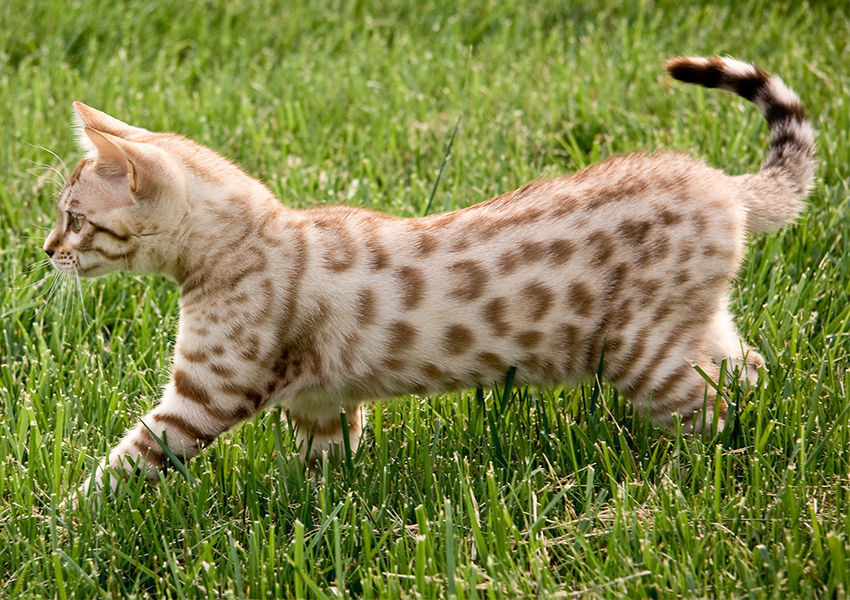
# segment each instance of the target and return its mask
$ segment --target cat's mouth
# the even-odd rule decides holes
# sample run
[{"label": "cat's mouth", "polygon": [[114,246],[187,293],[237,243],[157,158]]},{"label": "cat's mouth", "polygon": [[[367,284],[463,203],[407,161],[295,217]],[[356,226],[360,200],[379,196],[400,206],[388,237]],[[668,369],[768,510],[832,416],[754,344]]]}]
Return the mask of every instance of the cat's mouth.
[{"label": "cat's mouth", "polygon": [[72,259],[60,260],[53,258],[50,263],[56,270],[65,275],[87,278],[91,278],[96,277],[102,273],[98,271],[103,265],[97,264],[86,267],[81,266],[78,261]]}]

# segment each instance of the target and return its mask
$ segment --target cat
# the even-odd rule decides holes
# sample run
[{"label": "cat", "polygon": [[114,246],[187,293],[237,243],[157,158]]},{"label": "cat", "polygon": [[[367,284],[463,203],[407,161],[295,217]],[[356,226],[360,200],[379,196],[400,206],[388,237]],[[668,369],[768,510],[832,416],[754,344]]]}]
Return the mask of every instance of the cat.
[{"label": "cat", "polygon": [[136,469],[155,482],[168,457],[160,442],[181,459],[191,459],[228,429],[271,405],[282,405],[293,427],[301,454],[309,462],[340,451],[345,437],[355,451],[362,431],[361,403],[385,397],[494,385],[514,366],[516,384],[548,385],[575,382],[600,373],[658,426],[696,431],[716,418],[722,427],[726,406],[695,365],[716,382],[725,359],[752,383],[766,364],[759,353],[740,339],[727,308],[728,289],[743,259],[747,234],[772,231],[797,219],[813,181],[815,136],[796,95],[779,80],[751,64],[717,57],[672,59],[665,67],[678,80],[732,91],[755,103],[764,113],[771,134],[767,157],[758,173],[732,177],[678,152],[616,156],[568,177],[538,181],[469,208],[421,218],[400,218],[349,206],[327,206],[295,211],[282,205],[265,186],[210,149],[175,134],[156,133],[126,124],[79,102],[74,103],[79,142],[86,152],[57,198],[57,221],[43,247],[57,270],[73,276],[94,277],[119,269],[166,275],[180,285],[180,318],[171,374],[160,403],[121,440],[89,481],[97,489]]}]

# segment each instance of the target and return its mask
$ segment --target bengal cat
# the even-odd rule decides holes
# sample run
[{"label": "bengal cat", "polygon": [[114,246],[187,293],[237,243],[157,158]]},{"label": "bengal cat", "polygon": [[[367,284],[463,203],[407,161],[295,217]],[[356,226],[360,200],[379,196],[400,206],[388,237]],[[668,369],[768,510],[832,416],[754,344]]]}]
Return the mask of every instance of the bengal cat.
[{"label": "bengal cat", "polygon": [[111,469],[119,473],[139,469],[154,482],[167,457],[152,431],[179,457],[188,460],[236,424],[275,404],[285,408],[305,460],[340,451],[344,417],[352,451],[359,444],[362,402],[385,397],[493,385],[515,366],[517,384],[548,385],[582,380],[602,369],[602,376],[659,426],[698,429],[703,406],[723,417],[727,407],[693,365],[717,380],[720,361],[727,359],[753,382],[764,365],[763,357],[740,339],[726,306],[729,289],[744,256],[747,234],[771,231],[798,218],[813,178],[814,135],[795,94],[780,81],[754,66],[726,58],[678,58],[665,65],[675,79],[730,90],[755,103],[764,113],[771,135],[767,157],[758,173],[733,177],[678,152],[617,156],[567,177],[535,182],[469,208],[421,218],[400,218],[345,205],[289,210],[262,184],[213,151],[180,136],[133,127],[78,102],[74,104],[81,143],[86,153],[58,197],[56,224],[43,246],[58,271],[81,277],[95,277],[119,269],[167,275],[180,286],[180,319],[171,375],[160,403],[120,441],[91,480],[98,489]]}]

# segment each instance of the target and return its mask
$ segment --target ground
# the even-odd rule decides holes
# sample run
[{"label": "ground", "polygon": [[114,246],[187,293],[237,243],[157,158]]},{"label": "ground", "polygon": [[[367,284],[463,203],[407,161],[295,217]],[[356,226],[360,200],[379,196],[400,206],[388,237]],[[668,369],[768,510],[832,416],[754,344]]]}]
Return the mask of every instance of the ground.
[{"label": "ground", "polygon": [[[820,2],[518,2],[288,2],[119,2],[101,6],[46,0],[0,3],[0,215],[0,363],[0,586],[12,598],[429,597],[455,594],[459,597],[844,597],[850,582],[850,474],[848,408],[850,337],[848,218],[850,23],[846,10]],[[157,488],[133,482],[112,499],[63,512],[57,508],[128,426],[156,401],[166,379],[176,329],[178,289],[166,279],[119,274],[80,284],[52,276],[41,251],[62,177],[80,157],[69,125],[72,100],[80,100],[139,126],[185,134],[232,158],[294,208],[339,201],[409,216],[467,206],[538,178],[571,172],[616,152],[682,149],[734,174],[757,170],[767,147],[766,126],[755,108],[733,96],[674,83],[663,72],[662,61],[676,55],[727,54],[780,74],[798,93],[819,134],[817,180],[804,218],[780,233],[755,238],[731,296],[743,337],[765,356],[770,375],[761,387],[729,386],[727,429],[708,439],[664,433],[640,418],[608,386],[482,391],[380,403],[370,411],[358,453],[311,476],[300,463],[285,418],[272,410],[233,431],[182,472],[174,468]]]}]

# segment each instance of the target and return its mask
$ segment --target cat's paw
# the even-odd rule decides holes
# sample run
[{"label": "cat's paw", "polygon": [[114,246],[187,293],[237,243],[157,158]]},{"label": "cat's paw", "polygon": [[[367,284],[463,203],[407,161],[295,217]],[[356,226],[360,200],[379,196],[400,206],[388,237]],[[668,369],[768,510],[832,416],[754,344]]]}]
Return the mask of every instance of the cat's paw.
[{"label": "cat's paw", "polygon": [[743,384],[755,387],[759,384],[759,374],[763,376],[767,374],[766,363],[762,355],[753,349],[749,349],[741,362],[736,367],[740,368],[740,376]]},{"label": "cat's paw", "polygon": [[102,464],[73,492],[59,505],[59,510],[78,509],[82,501],[89,503],[92,502],[98,502],[113,495],[117,489],[119,481],[119,475],[112,469]]}]

